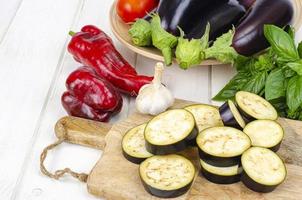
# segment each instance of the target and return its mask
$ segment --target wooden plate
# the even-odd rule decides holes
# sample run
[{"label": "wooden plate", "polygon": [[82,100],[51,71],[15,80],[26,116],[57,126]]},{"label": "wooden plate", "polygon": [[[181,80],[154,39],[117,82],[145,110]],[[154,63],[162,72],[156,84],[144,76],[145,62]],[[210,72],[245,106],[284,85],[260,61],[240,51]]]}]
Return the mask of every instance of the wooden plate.
[{"label": "wooden plate", "polygon": [[[130,37],[128,33],[130,26],[122,21],[118,16],[116,12],[116,2],[114,2],[110,10],[110,24],[112,31],[118,40],[124,45],[131,50],[143,56],[156,60],[160,61],[164,61],[164,59],[159,50],[153,47],[141,47],[135,46],[132,42]],[[294,14],[293,25],[297,31],[301,26],[302,22],[302,1],[300,0],[290,0],[293,2],[294,8]],[[220,65],[223,63],[221,63],[216,60],[206,60],[199,64],[203,66],[214,65]]]}]

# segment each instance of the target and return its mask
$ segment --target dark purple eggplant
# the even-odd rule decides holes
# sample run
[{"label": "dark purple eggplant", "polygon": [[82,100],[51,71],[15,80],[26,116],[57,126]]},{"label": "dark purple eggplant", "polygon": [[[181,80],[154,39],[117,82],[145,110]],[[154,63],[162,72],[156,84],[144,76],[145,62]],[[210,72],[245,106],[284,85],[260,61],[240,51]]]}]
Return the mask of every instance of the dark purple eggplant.
[{"label": "dark purple eggplant", "polygon": [[233,101],[229,100],[223,104],[219,109],[219,110],[221,117],[222,120],[225,126],[228,126],[236,128],[240,130],[242,130],[245,126],[246,125],[245,121],[241,115]]},{"label": "dark purple eggplant", "polygon": [[[204,21],[202,16],[206,15],[209,11],[218,6],[222,4],[226,4],[229,0],[201,0],[203,1],[197,0],[161,0],[158,7],[157,11],[161,19],[161,26],[168,32],[176,36],[179,36],[179,31],[178,26],[186,33],[200,23],[205,23],[204,29],[208,21]],[[203,35],[204,30],[200,30],[200,35]]]},{"label": "dark purple eggplant", "polygon": [[275,25],[279,27],[283,27],[289,24],[293,17],[293,6],[289,0],[257,0],[253,5],[249,11],[245,18],[236,29],[235,34],[233,38],[232,45],[237,52],[242,55],[250,56],[263,50],[267,48],[269,44],[265,38],[264,33],[264,24],[271,24]]},{"label": "dark purple eggplant", "polygon": [[245,8],[236,1],[230,1],[227,3],[216,5],[212,5],[208,7],[205,11],[199,14],[195,19],[198,23],[190,27],[184,27],[183,29],[186,34],[186,38],[192,39],[193,38],[197,39],[202,37],[205,31],[206,25],[209,21],[210,25],[210,40],[214,40],[218,37],[225,33],[233,27],[231,26],[236,26],[240,20],[245,14]]},{"label": "dark purple eggplant", "polygon": [[246,11],[247,10],[252,7],[252,6],[255,2],[257,0],[238,0],[239,4],[240,4],[245,7]]}]

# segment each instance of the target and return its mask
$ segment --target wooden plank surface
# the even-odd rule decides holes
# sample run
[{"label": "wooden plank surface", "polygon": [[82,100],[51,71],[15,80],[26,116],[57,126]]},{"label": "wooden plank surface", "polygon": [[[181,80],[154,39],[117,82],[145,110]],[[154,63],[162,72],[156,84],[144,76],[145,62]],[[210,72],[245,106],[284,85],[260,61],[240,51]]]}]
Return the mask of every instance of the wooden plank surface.
[{"label": "wooden plank surface", "polygon": [[[1,162],[0,169],[0,199],[6,200],[14,197],[16,185],[23,172],[23,167],[26,160],[26,156],[30,150],[35,137],[36,128],[43,114],[44,101],[47,97],[48,91],[57,68],[67,38],[66,34],[72,25],[79,8],[79,1],[73,0],[60,1],[58,0],[47,1],[33,0],[24,0],[15,14],[8,15],[6,20],[10,20],[10,16],[15,15],[8,27],[5,36],[2,40],[0,48],[0,63],[1,69],[0,78],[1,82],[0,87],[1,94],[0,103],[1,110],[0,117],[1,124],[0,133],[0,158]],[[1,6],[5,7],[3,1]]]},{"label": "wooden plank surface", "polygon": [[[50,96],[46,105],[45,113],[38,128],[37,137],[30,154],[27,158],[28,161],[24,169],[25,172],[16,191],[16,198],[21,200],[25,197],[29,199],[34,198],[35,200],[84,199],[94,199],[96,198],[87,193],[86,185],[77,182],[72,179],[67,179],[62,182],[50,180],[40,173],[39,164],[39,156],[42,150],[46,145],[55,140],[54,131],[54,124],[60,117],[66,115],[61,105],[60,98],[65,89],[65,81],[67,77],[71,72],[81,65],[73,60],[72,56],[63,49],[64,54],[59,71],[50,94]],[[51,156],[46,162],[51,170],[67,167],[65,166],[75,166],[74,170],[81,171],[88,173],[97,160],[101,155],[100,151],[88,148],[80,148],[74,145],[65,144],[56,151],[52,152],[55,157]],[[77,14],[77,18],[72,29],[75,31],[79,30],[83,25],[90,24],[96,25],[109,34],[114,39],[110,31],[109,22],[105,20],[106,12],[109,8],[111,1],[88,0],[80,2],[81,8]],[[129,62],[134,65],[135,57],[134,53],[126,50],[119,43],[116,46]],[[123,111],[112,121],[117,121],[127,116],[129,99],[124,97]]]},{"label": "wooden plank surface", "polygon": [[[113,37],[109,27],[108,13],[113,0],[66,0],[62,1],[56,0],[11,0],[7,1],[1,0],[0,13],[0,89],[1,93],[0,102],[1,107],[0,118],[1,123],[0,132],[0,158],[1,162],[0,171],[0,200],[12,199],[29,200],[35,199],[39,200],[84,199],[97,199],[87,193],[85,184],[80,184],[72,179],[66,179],[62,182],[49,180],[40,173],[38,164],[40,152],[44,146],[54,140],[53,126],[57,119],[66,114],[60,103],[60,97],[65,88],[64,83],[68,74],[79,65],[65,51],[68,38],[67,33],[71,27],[77,31],[83,24],[96,24]],[[211,102],[211,98],[234,73],[229,66],[194,68],[187,71],[183,71],[174,66],[167,69],[164,82],[171,88],[176,97],[206,103]],[[55,157],[50,156],[47,162],[52,170],[67,166],[75,166],[76,170],[88,172],[101,154],[99,151],[87,148],[82,148],[72,145],[66,144],[53,153]],[[152,75],[155,61],[138,56],[128,50],[115,40],[117,47],[129,62],[135,66],[139,72]],[[123,111],[112,122],[119,121],[125,118],[134,111],[134,100],[125,96]],[[302,40],[302,29],[297,35],[298,40]]]}]

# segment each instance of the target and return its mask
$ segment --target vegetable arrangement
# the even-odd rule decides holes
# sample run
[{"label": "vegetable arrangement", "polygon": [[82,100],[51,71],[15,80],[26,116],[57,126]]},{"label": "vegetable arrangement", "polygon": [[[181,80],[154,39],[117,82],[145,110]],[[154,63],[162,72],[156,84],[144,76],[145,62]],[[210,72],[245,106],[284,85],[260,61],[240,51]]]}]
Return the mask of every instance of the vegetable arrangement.
[{"label": "vegetable arrangement", "polygon": [[273,5],[270,0],[219,0],[210,1],[186,0],[161,0],[156,11],[150,14],[150,22],[145,19],[138,19],[131,27],[129,33],[134,44],[138,46],[153,46],[157,48],[162,52],[166,65],[172,64],[173,49],[176,48],[175,56],[181,68],[185,69],[198,64],[205,59],[216,59],[224,63],[234,63],[234,60],[239,54],[243,56],[251,56],[267,48],[269,44],[264,34],[264,24],[271,24],[279,27],[283,27],[290,24],[293,17],[293,8],[292,3],[288,0],[276,0]]},{"label": "vegetable arrangement", "polygon": [[183,109],[172,109],[158,115],[145,124],[140,125],[126,132],[122,140],[122,146],[124,157],[131,162],[139,164],[139,173],[142,183],[147,191],[154,196],[168,198],[180,196],[189,190],[195,176],[196,171],[191,161],[177,153],[187,148],[197,147],[199,152],[201,173],[207,180],[219,184],[229,184],[241,181],[250,189],[259,192],[271,192],[286,179],[286,168],[283,162],[275,152],[279,150],[284,134],[282,127],[275,121],[278,116],[273,106],[263,98],[255,94],[240,90],[236,95],[235,102],[229,101],[219,108],[201,104],[188,106]]},{"label": "vegetable arrangement", "polygon": [[[213,99],[219,101],[224,101],[228,99],[233,99],[237,91],[242,90],[252,92],[261,96],[270,101],[277,110],[280,116],[298,120],[302,120],[302,48],[302,42],[297,46],[295,45],[294,38],[294,33],[293,29],[289,27],[287,32],[280,28],[273,25],[265,25],[264,30],[265,37],[270,45],[269,49],[263,54],[259,56],[249,57],[245,57],[228,52],[231,56],[226,55],[223,59],[232,60],[237,71],[237,73],[230,81]],[[215,44],[210,48],[223,48]]]},{"label": "vegetable arrangement", "polygon": [[111,116],[120,112],[123,104],[121,92],[128,95],[136,96],[143,85],[151,83],[154,77],[149,77],[137,74],[136,70],[127,62],[115,48],[111,39],[102,31],[96,27],[91,25],[87,25],[82,28],[80,33],[69,32],[72,38],[68,45],[68,51],[73,55],[74,59],[84,65],[86,67],[81,67],[70,74],[66,81],[66,87],[68,91],[63,94],[61,100],[63,106],[69,115],[100,121],[108,121]]}]

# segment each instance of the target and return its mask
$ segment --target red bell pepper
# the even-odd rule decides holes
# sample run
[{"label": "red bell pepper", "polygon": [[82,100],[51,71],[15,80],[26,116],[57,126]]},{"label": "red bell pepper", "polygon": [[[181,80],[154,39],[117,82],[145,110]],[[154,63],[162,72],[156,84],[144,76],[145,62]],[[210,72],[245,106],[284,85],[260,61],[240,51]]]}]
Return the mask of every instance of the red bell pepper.
[{"label": "red bell pepper", "polygon": [[113,115],[120,112],[123,103],[122,98],[119,92],[107,81],[97,76],[95,72],[91,68],[85,67],[81,67],[76,70],[70,74],[66,81],[66,87],[68,91],[63,94],[61,100],[62,104],[65,109],[70,115],[90,119],[101,121],[107,121]]},{"label": "red bell pepper", "polygon": [[138,94],[140,88],[144,85],[150,83],[153,79],[153,77],[138,75],[135,70],[121,55],[115,48],[111,39],[102,31],[96,27],[91,25],[87,25],[82,28],[81,32],[75,33],[71,32],[72,38],[68,46],[68,50],[73,56],[76,60],[80,62],[84,65],[91,67],[95,71],[98,76],[102,77],[108,81],[122,92],[130,95],[134,96]]}]

